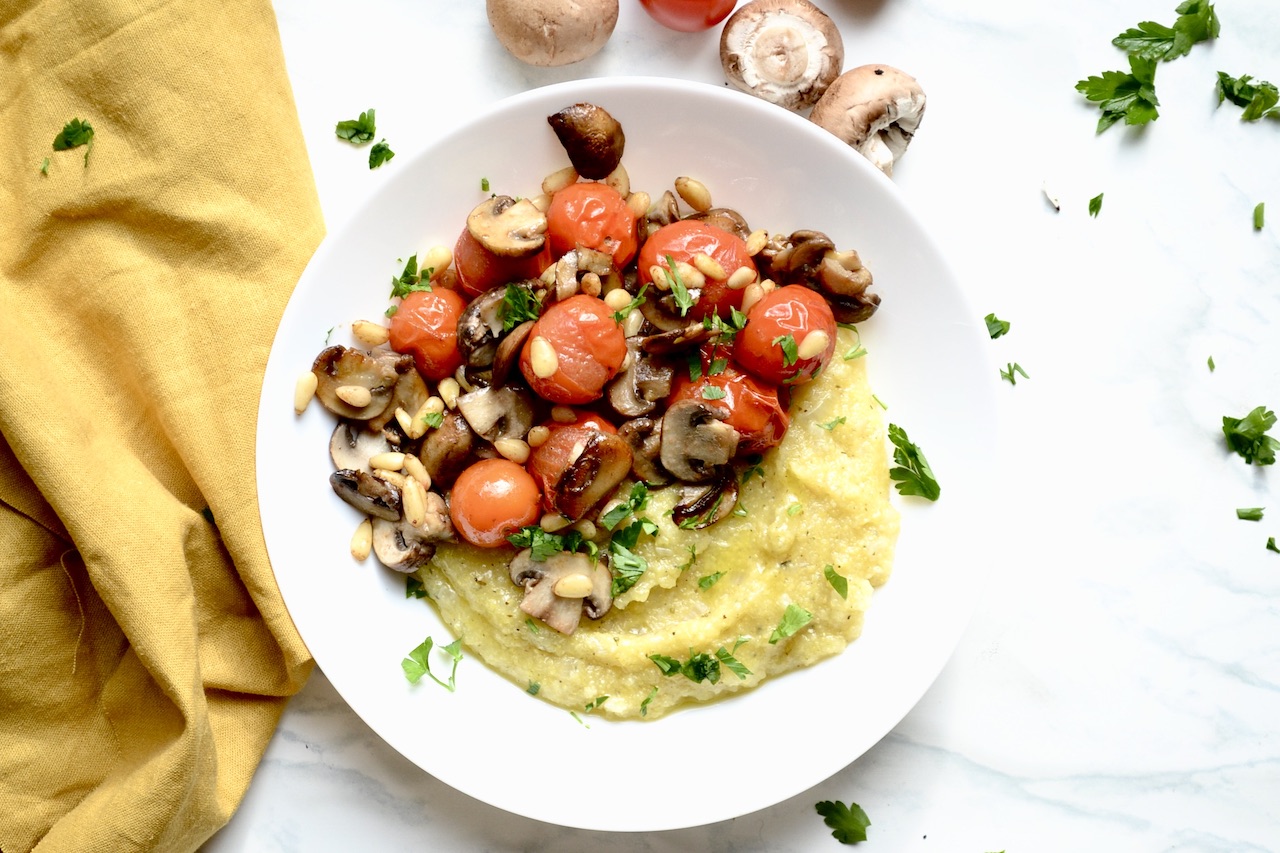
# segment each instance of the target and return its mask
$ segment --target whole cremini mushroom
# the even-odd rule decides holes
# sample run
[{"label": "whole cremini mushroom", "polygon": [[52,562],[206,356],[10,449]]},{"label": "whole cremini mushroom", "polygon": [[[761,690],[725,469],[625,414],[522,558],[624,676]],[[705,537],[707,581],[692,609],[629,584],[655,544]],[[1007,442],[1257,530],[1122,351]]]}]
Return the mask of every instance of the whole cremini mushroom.
[{"label": "whole cremini mushroom", "polygon": [[892,176],[893,166],[906,150],[922,119],[926,104],[925,93],[914,78],[895,68],[885,65],[865,65],[847,71],[836,80],[813,108],[809,119],[854,147],[887,175]]},{"label": "whole cremini mushroom", "polygon": [[560,66],[580,61],[597,53],[609,39],[617,22],[619,8],[618,0],[487,0],[487,14],[493,32],[508,52],[521,61],[536,66]]},{"label": "whole cremini mushroom", "polygon": [[841,72],[844,59],[843,42],[838,29],[827,15],[807,0],[753,0],[737,10],[724,25],[720,43],[721,61],[727,80],[739,89],[791,110],[800,110],[814,105]]}]

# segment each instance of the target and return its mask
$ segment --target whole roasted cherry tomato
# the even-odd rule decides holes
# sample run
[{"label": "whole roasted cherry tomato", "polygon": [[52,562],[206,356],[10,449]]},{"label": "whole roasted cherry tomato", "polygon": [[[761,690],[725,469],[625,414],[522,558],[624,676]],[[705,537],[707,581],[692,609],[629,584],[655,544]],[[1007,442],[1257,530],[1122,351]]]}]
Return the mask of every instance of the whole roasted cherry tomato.
[{"label": "whole roasted cherry tomato", "polygon": [[429,291],[415,291],[405,296],[391,318],[389,344],[396,352],[412,354],[419,372],[426,378],[437,381],[451,375],[463,363],[457,344],[457,322],[467,304],[463,297],[454,291],[438,286]]},{"label": "whole roasted cherry tomato", "polygon": [[537,521],[540,515],[541,494],[533,478],[522,466],[504,458],[492,458],[479,461],[465,469],[455,481],[450,498],[450,514],[454,527],[465,540],[480,547],[491,548],[505,544],[507,536]]},{"label": "whole roasted cherry tomato", "polygon": [[548,239],[553,256],[559,257],[579,244],[613,255],[615,266],[622,268],[635,258],[637,248],[637,219],[618,192],[606,184],[594,182],[577,182],[554,193],[546,214],[548,222]]},{"label": "whole roasted cherry tomato", "polygon": [[735,337],[734,359],[745,369],[757,377],[771,383],[796,385],[809,382],[828,364],[835,348],[836,322],[826,299],[804,285],[789,285],[766,293],[748,312],[745,328]]},{"label": "whole roasted cherry tomato", "polygon": [[711,28],[724,19],[732,11],[736,0],[641,0],[641,4],[654,19],[666,27],[684,32],[697,32]]},{"label": "whole roasted cherry tomato", "polygon": [[618,372],[626,355],[625,335],[612,310],[600,299],[582,294],[548,306],[533,326],[521,352],[520,369],[533,391],[550,402],[570,405],[583,404],[599,398],[607,382]]},{"label": "whole roasted cherry tomato", "polygon": [[744,290],[728,288],[727,279],[738,269],[745,266],[755,272],[754,262],[744,241],[723,229],[695,220],[681,220],[660,228],[646,240],[639,254],[638,265],[639,280],[642,284],[652,282],[652,269],[655,265],[667,269],[667,255],[676,263],[685,262],[692,264],[695,255],[706,254],[720,265],[726,277],[722,279],[706,277],[699,300],[688,312],[689,318],[698,319],[715,314],[726,315],[731,308],[740,308]]},{"label": "whole roasted cherry tomato", "polygon": [[545,424],[551,432],[546,441],[531,451],[527,467],[543,494],[546,507],[553,510],[552,498],[559,479],[588,441],[593,431],[601,431],[616,434],[616,428],[597,417],[592,420],[580,418],[578,422],[566,424],[551,422]]},{"label": "whole roasted cherry tomato", "polygon": [[738,453],[757,453],[777,445],[782,439],[789,424],[789,415],[780,402],[777,387],[763,383],[737,368],[725,355],[724,347],[704,347],[702,354],[702,376],[691,381],[687,373],[679,372],[668,405],[687,399],[695,399],[713,408],[729,411],[726,422],[741,434]]},{"label": "whole roasted cherry tomato", "polygon": [[467,297],[473,298],[499,285],[538,277],[552,262],[550,248],[546,246],[536,254],[521,258],[512,258],[495,255],[487,249],[464,227],[455,245],[454,252],[454,265],[458,275],[459,286]]}]

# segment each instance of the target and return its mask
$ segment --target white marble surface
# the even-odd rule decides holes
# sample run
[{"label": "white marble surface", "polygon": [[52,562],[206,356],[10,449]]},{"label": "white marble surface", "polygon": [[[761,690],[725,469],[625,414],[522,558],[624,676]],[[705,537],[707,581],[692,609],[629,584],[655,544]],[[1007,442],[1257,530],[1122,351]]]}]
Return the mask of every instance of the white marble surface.
[{"label": "white marble surface", "polygon": [[[1273,0],[1218,0],[1221,38],[1158,70],[1161,119],[1141,131],[1118,126],[1095,137],[1096,112],[1072,88],[1078,79],[1126,64],[1110,38],[1142,20],[1173,22],[1175,1],[825,0],[845,38],[848,65],[885,61],[915,74],[929,93],[928,117],[894,180],[941,240],[977,306],[1013,323],[1010,334],[991,343],[996,361],[1020,363],[1030,377],[1004,390],[996,534],[982,552],[955,554],[955,571],[985,563],[992,580],[953,659],[928,694],[885,740],[836,776],[770,809],[714,825],[649,835],[615,835],[558,828],[493,809],[434,780],[388,747],[350,710],[320,671],[292,703],[238,814],[205,848],[211,851],[448,850],[774,851],[839,849],[812,806],[822,798],[859,802],[872,819],[866,851],[1280,851],[1280,555],[1264,549],[1268,535],[1280,538],[1280,469],[1251,467],[1225,449],[1220,418],[1280,404],[1280,122],[1241,123],[1236,107],[1215,108],[1215,72],[1280,79],[1280,6]],[[640,73],[721,82],[716,30],[693,36],[662,30],[631,0],[623,0],[617,30],[601,55],[573,67],[533,70],[510,59],[491,37],[480,0],[444,4],[442,0],[276,0],[284,49],[328,226],[335,232],[376,188],[395,177],[395,160],[375,173],[331,132],[335,121],[376,106],[380,131],[400,157],[410,157],[456,121],[510,93],[574,77]],[[1255,233],[1250,215],[1259,200],[1271,208],[1265,229]],[[1236,507],[1267,507],[1263,522],[1237,521]],[[1106,193],[1099,217],[1088,217],[1088,199]],[[1041,192],[1046,184],[1064,205],[1055,213]]]}]

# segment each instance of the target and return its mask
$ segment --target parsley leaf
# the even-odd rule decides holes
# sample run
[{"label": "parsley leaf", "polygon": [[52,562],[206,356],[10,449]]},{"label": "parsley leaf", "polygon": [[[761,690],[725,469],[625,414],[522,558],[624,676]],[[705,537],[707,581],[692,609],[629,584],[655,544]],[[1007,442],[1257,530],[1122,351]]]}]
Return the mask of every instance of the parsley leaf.
[{"label": "parsley leaf", "polygon": [[40,171],[42,175],[47,176],[49,168],[51,161],[49,157],[45,157],[42,162],[41,166]]},{"label": "parsley leaf", "polygon": [[812,613],[793,603],[788,605],[779,623],[770,635],[769,644],[775,644],[780,640],[791,636],[808,624],[812,617]]},{"label": "parsley leaf", "polygon": [[842,598],[847,600],[848,592],[848,579],[836,572],[833,565],[829,564],[824,567],[824,576],[833,588]]},{"label": "parsley leaf", "polygon": [[1077,83],[1075,88],[1089,100],[1097,103],[1102,112],[1096,132],[1101,133],[1123,118],[1128,125],[1143,125],[1158,118],[1158,101],[1154,89],[1156,61],[1130,54],[1129,59],[1131,74],[1120,71],[1108,71],[1099,76],[1092,76]]},{"label": "parsley leaf", "polygon": [[706,653],[697,653],[691,655],[690,659],[681,667],[681,673],[696,683],[700,683],[705,680],[713,684],[718,683],[720,676],[720,664],[719,660]]},{"label": "parsley leaf", "polygon": [[614,322],[621,324],[627,317],[630,313],[644,303],[645,299],[645,294],[648,287],[647,283],[642,285],[636,296],[626,306],[613,313]]},{"label": "parsley leaf", "polygon": [[70,122],[66,123],[62,131],[57,134],[52,144],[53,151],[60,151],[69,150],[83,145],[87,146],[84,158],[84,164],[87,168],[87,161],[93,145],[94,131],[90,123],[74,117]]},{"label": "parsley leaf", "polygon": [[375,110],[371,108],[361,113],[357,119],[340,121],[336,124],[335,133],[339,139],[356,144],[361,144],[372,141],[376,132],[375,115]]},{"label": "parsley leaf", "polygon": [[1216,370],[1216,366],[1213,357],[1209,356],[1207,360],[1207,365],[1210,372],[1214,372]]},{"label": "parsley leaf", "polygon": [[610,509],[600,519],[603,526],[608,530],[612,530],[628,517],[634,513],[642,511],[647,507],[649,499],[647,484],[641,481],[634,483],[626,499]]},{"label": "parsley leaf", "polygon": [[824,818],[824,823],[833,830],[832,836],[842,844],[855,844],[867,840],[866,829],[871,823],[864,810],[857,804],[852,802],[847,806],[837,801],[822,801],[815,804],[815,811]]},{"label": "parsley leaf", "polygon": [[679,672],[681,668],[681,662],[677,659],[659,654],[653,654],[648,656],[665,676],[670,676]]},{"label": "parsley leaf", "polygon": [[419,578],[411,574],[406,576],[406,590],[405,597],[418,599],[429,598],[429,595],[424,584]]},{"label": "parsley leaf", "polygon": [[708,385],[702,388],[701,395],[704,399],[711,400],[716,400],[725,398],[728,395],[724,389],[716,386]]},{"label": "parsley leaf", "polygon": [[687,548],[690,556],[689,560],[684,564],[679,567],[679,571],[682,573],[693,566],[696,562],[698,557],[696,544],[690,544]]},{"label": "parsley leaf", "polygon": [[586,703],[584,707],[584,712],[590,713],[591,712],[602,705],[606,701],[610,698],[607,694],[606,695],[598,696],[590,702]]},{"label": "parsley leaf", "polygon": [[431,672],[429,656],[434,644],[432,639],[429,635],[425,641],[410,652],[402,661],[402,668],[407,679],[414,684],[418,683],[424,674],[451,693],[456,690],[456,673],[458,664],[462,658],[461,645],[461,638],[441,648],[452,658],[452,669],[447,682],[441,680]]},{"label": "parsley leaf", "polygon": [[431,291],[430,277],[433,271],[429,268],[419,271],[416,254],[413,254],[408,260],[400,277],[392,279],[391,298],[402,298],[415,291]]},{"label": "parsley leaf", "polygon": [[667,265],[664,274],[668,282],[676,305],[679,309],[680,316],[684,317],[695,302],[678,271],[677,264],[669,253],[665,258]]},{"label": "parsley leaf", "polygon": [[490,183],[488,177],[482,177],[480,183],[480,188],[482,192],[490,192]]},{"label": "parsley leaf", "polygon": [[1205,0],[1187,0],[1176,8],[1179,16],[1172,27],[1149,21],[1140,23],[1137,27],[1130,28],[1113,39],[1113,45],[1145,59],[1169,61],[1188,54],[1193,44],[1215,38],[1219,35],[1220,23],[1213,5]]},{"label": "parsley leaf", "polygon": [[640,713],[642,717],[646,717],[648,708],[649,705],[656,696],[659,691],[658,686],[654,685],[640,705]]},{"label": "parsley leaf", "polygon": [[1096,218],[1101,210],[1104,193],[1099,193],[1098,195],[1090,199],[1088,203],[1088,209],[1090,217]]},{"label": "parsley leaf", "polygon": [[1217,85],[1219,104],[1226,100],[1245,108],[1240,118],[1245,121],[1255,121],[1264,117],[1280,117],[1280,108],[1276,105],[1280,98],[1280,92],[1275,85],[1265,81],[1253,82],[1251,75],[1243,75],[1238,78],[1233,78],[1224,72],[1219,71]]},{"label": "parsley leaf", "polygon": [[1269,537],[1267,541],[1266,549],[1273,552],[1280,553],[1280,547],[1277,547],[1275,537]]},{"label": "parsley leaf", "polygon": [[518,532],[507,537],[509,543],[520,549],[527,548],[531,549],[531,558],[536,562],[542,562],[554,555],[563,551],[571,552],[576,551],[584,543],[580,532],[572,531],[563,535],[548,532],[539,526],[525,526]]},{"label": "parsley leaf", "polygon": [[526,689],[527,693],[532,696],[536,696],[540,691],[541,686],[539,682],[533,682],[531,681]]},{"label": "parsley leaf", "polygon": [[712,574],[701,577],[698,582],[698,585],[701,590],[706,590],[710,588],[724,575],[723,570]]},{"label": "parsley leaf", "polygon": [[612,593],[615,598],[621,595],[633,587],[648,568],[647,560],[631,551],[629,547],[619,542],[615,538],[610,541],[609,547],[610,557],[610,567],[613,575],[612,588]]},{"label": "parsley leaf", "polygon": [[1262,230],[1264,226],[1264,219],[1265,203],[1261,202],[1255,206],[1253,213],[1253,226],[1254,230]]},{"label": "parsley leaf", "polygon": [[1280,440],[1266,434],[1277,422],[1276,414],[1262,406],[1258,406],[1242,418],[1223,416],[1223,431],[1229,448],[1244,458],[1246,462],[1260,466],[1274,464],[1276,457],[1276,451],[1280,446]]},{"label": "parsley leaf", "polygon": [[936,480],[927,460],[918,446],[911,442],[905,430],[891,423],[888,428],[888,436],[895,449],[893,456],[895,465],[890,471],[890,478],[896,481],[896,487],[901,495],[918,495],[932,501],[938,500],[940,493],[940,487]]},{"label": "parsley leaf", "polygon": [[371,170],[379,167],[388,161],[392,159],[395,155],[388,145],[385,138],[377,143],[370,149],[369,160],[369,167]]},{"label": "parsley leaf", "polygon": [[828,422],[818,424],[819,427],[828,431],[834,431],[835,427],[846,423],[847,418],[844,416],[840,416]]},{"label": "parsley leaf", "polygon": [[1001,378],[1010,382],[1011,384],[1016,386],[1017,379],[1015,374],[1020,374],[1024,378],[1030,378],[1019,363],[1008,363],[1007,368],[1000,371]]},{"label": "parsley leaf", "polygon": [[798,360],[798,346],[793,335],[788,334],[775,337],[770,344],[781,347],[783,355],[783,363],[784,367],[789,367],[795,365]]},{"label": "parsley leaf", "polygon": [[504,333],[510,331],[520,324],[529,320],[537,320],[541,313],[542,305],[533,291],[525,285],[513,283],[507,285],[502,302],[498,310],[498,315],[502,322]]},{"label": "parsley leaf", "polygon": [[984,318],[989,335],[991,339],[996,339],[1008,333],[1012,325],[1007,321],[1000,320],[994,313],[990,313]]},{"label": "parsley leaf", "polygon": [[732,653],[723,646],[720,646],[715,653],[717,660],[741,679],[744,680],[753,673],[746,666],[736,659]]},{"label": "parsley leaf", "polygon": [[1261,521],[1263,517],[1264,508],[1260,507],[1252,508],[1237,508],[1236,511],[1237,518],[1240,520]]},{"label": "parsley leaf", "polygon": [[785,511],[788,517],[793,517],[803,511],[803,505],[798,502],[794,502],[787,506]]}]

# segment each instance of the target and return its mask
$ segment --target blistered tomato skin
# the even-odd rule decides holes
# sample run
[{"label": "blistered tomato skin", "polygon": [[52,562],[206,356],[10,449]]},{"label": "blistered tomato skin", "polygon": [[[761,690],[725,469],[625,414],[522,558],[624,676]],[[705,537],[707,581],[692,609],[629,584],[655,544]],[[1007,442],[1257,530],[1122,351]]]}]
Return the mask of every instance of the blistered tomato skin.
[{"label": "blistered tomato skin", "polygon": [[552,254],[557,258],[580,245],[613,255],[615,266],[621,269],[635,258],[638,246],[637,233],[637,219],[618,192],[606,184],[593,182],[578,182],[558,191],[554,194],[547,212],[549,242]]},{"label": "blistered tomato skin", "polygon": [[479,461],[467,468],[458,477],[451,491],[450,514],[454,527],[467,542],[482,548],[492,548],[507,544],[507,537],[528,525],[535,524],[540,516],[541,496],[533,477],[519,465],[504,458],[494,458]]},{"label": "blistered tomato skin", "polygon": [[595,416],[592,420],[580,418],[578,422],[568,424],[550,423],[545,425],[551,430],[547,441],[531,451],[527,467],[543,494],[546,508],[552,510],[552,497],[556,486],[564,472],[574,460],[576,449],[579,453],[589,440],[593,431],[601,431],[616,435],[616,428]]},{"label": "blistered tomato skin", "polygon": [[683,32],[697,32],[709,29],[722,21],[734,8],[735,0],[641,0],[641,4],[656,21],[668,28]]},{"label": "blistered tomato skin", "polygon": [[437,381],[451,375],[463,362],[457,346],[457,330],[458,320],[466,306],[464,298],[454,291],[435,286],[431,291],[415,291],[404,297],[391,318],[389,329],[389,345],[397,352],[411,354],[414,358],[417,369],[427,379]]},{"label": "blistered tomato skin", "polygon": [[[638,263],[639,281],[643,284],[652,282],[650,270],[655,265],[666,268],[668,254],[677,265],[682,261],[692,264],[695,254],[706,254],[718,262],[728,278],[740,267],[748,266],[754,271],[754,262],[744,241],[723,229],[695,220],[681,220],[660,228],[646,240],[639,254]],[[727,315],[731,308],[741,308],[744,289],[729,289],[726,281],[707,278],[698,301],[688,312],[689,318],[698,319],[716,314]]]},{"label": "blistered tomato skin", "polygon": [[[804,285],[788,285],[765,294],[749,311],[745,328],[737,335],[733,356],[740,366],[762,380],[776,384],[800,385],[809,382],[825,368],[834,353],[837,327],[832,311],[824,298]],[[805,352],[805,340],[814,335],[807,347],[812,348],[825,337],[826,342],[816,354],[803,358],[792,357]]]},{"label": "blistered tomato skin", "polygon": [[497,256],[488,250],[464,227],[454,247],[454,265],[458,275],[459,287],[468,298],[474,298],[495,287],[513,282],[536,278],[552,263],[550,248],[545,246],[541,252],[522,258],[512,258]]},{"label": "blistered tomato skin", "polygon": [[[625,334],[610,309],[601,299],[581,294],[549,306],[534,325],[523,347],[520,360],[520,369],[531,389],[542,398],[554,403],[572,405],[588,403],[601,397],[605,386],[618,372],[626,355]],[[539,371],[546,373],[544,360],[535,368],[534,347],[544,350],[547,344],[553,352],[555,369],[550,375],[539,376]]]},{"label": "blistered tomato skin", "polygon": [[[723,355],[723,349],[713,353],[706,347],[703,354],[703,374],[699,379],[691,381],[686,373],[678,373],[674,389],[668,400],[668,406],[686,399],[695,399],[711,407],[729,413],[726,422],[740,433],[740,438],[737,454],[760,453],[780,443],[789,425],[789,414],[780,402],[778,388],[760,381],[736,367],[731,361],[714,375],[708,374],[714,355]],[[707,388],[715,389],[710,399],[704,392]]]}]

